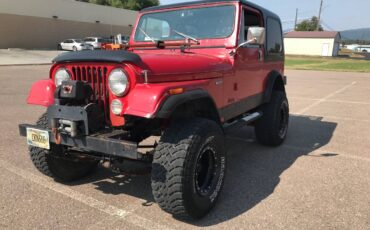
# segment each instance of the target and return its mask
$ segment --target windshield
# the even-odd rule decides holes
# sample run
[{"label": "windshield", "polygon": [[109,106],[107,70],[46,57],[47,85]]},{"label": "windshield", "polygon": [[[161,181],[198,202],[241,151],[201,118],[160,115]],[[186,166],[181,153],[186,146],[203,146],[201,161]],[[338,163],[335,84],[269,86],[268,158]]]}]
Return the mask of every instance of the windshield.
[{"label": "windshield", "polygon": [[75,39],[74,41],[77,43],[81,43],[84,42],[80,39]]},{"label": "windshield", "polygon": [[145,41],[160,40],[164,41],[173,40],[181,40],[185,37],[178,33],[179,32],[196,39],[217,38],[225,38],[231,35],[234,29],[235,13],[235,7],[231,5],[225,5],[223,6],[208,7],[200,8],[186,9],[144,14],[140,19],[136,31],[134,39],[136,41]]}]

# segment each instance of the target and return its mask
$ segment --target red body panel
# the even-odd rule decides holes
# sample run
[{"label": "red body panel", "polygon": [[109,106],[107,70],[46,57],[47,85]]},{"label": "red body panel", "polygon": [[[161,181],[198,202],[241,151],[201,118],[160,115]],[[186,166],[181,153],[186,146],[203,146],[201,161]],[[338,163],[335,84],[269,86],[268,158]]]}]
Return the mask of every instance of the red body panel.
[{"label": "red body panel", "polygon": [[54,83],[52,80],[48,79],[49,80],[42,80],[35,82],[32,86],[28,96],[27,101],[28,104],[39,105],[47,107],[53,104],[54,104],[54,93],[56,88]]},{"label": "red body panel", "polygon": [[130,94],[122,100],[126,106],[124,110],[123,114],[132,115],[143,117],[150,118],[154,115],[163,100],[165,100],[169,95],[169,90],[176,88],[183,88],[187,91],[195,89],[203,89],[207,90],[209,84],[209,80],[200,80],[196,81],[190,81],[178,83],[179,82],[171,83],[145,84],[137,84]]}]

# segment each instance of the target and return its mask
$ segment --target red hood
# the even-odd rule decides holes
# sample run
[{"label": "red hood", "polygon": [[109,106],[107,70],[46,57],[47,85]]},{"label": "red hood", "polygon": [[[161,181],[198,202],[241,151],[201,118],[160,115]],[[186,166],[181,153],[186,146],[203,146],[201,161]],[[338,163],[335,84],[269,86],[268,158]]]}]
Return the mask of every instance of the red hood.
[{"label": "red hood", "polygon": [[139,53],[139,54],[146,69],[149,70],[151,76],[175,75],[179,76],[184,75],[191,75],[204,73],[208,75],[210,73],[219,72],[223,72],[231,70],[232,66],[228,59],[220,57],[202,54],[186,53],[166,53],[162,54],[154,53]]}]

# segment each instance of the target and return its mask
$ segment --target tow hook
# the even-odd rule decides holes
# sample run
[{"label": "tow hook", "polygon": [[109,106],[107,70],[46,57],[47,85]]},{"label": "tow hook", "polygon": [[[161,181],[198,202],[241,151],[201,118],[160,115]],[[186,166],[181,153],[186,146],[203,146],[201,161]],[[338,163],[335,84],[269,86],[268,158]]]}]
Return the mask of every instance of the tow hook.
[{"label": "tow hook", "polygon": [[60,145],[61,143],[61,137],[60,133],[59,133],[57,128],[52,128],[52,132],[55,142],[55,144]]}]

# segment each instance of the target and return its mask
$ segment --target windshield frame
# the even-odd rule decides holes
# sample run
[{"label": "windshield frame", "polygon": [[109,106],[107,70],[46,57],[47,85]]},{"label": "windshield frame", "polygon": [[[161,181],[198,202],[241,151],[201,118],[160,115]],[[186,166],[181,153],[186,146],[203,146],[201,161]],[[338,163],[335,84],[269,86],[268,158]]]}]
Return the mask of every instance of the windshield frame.
[{"label": "windshield frame", "polygon": [[[130,44],[149,44],[153,41],[147,41],[135,40],[136,35],[139,31],[139,24],[143,16],[150,14],[166,12],[177,11],[188,9],[192,9],[209,8],[227,6],[233,6],[234,14],[233,26],[231,32],[227,36],[221,37],[197,38],[202,44],[202,41],[207,43],[218,43],[222,42],[224,46],[233,43],[235,43],[234,39],[237,35],[236,30],[238,29],[239,11],[239,4],[231,2],[229,3],[217,3],[197,4],[189,6],[183,7],[170,8],[158,10],[148,11],[149,12],[140,13],[138,17],[136,22],[135,27],[130,38]],[[166,42],[182,41],[186,38],[180,38],[176,39],[172,39],[164,40]],[[233,41],[226,42],[231,39],[232,37]]]}]

